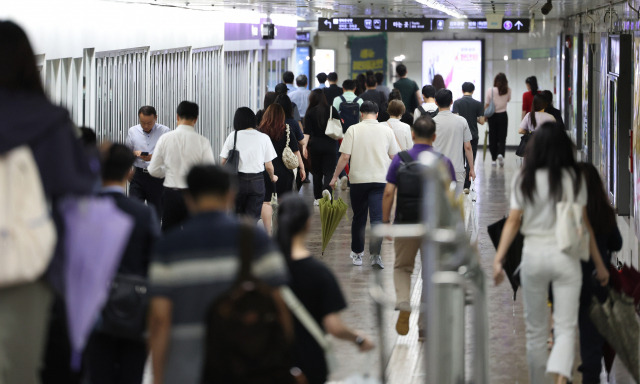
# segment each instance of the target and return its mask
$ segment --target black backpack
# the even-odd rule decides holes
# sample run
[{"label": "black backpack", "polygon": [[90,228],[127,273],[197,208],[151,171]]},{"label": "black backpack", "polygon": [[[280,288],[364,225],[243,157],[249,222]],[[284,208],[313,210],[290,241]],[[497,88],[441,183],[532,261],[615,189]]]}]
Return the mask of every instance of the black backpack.
[{"label": "black backpack", "polygon": [[342,101],[339,106],[339,111],[343,126],[343,131],[345,134],[349,127],[356,124],[360,122],[360,106],[358,102],[361,98],[357,97],[352,101],[348,103],[344,96],[341,95],[339,96]]},{"label": "black backpack", "polygon": [[[396,173],[397,200],[396,209],[395,223],[419,223],[421,218],[420,212],[422,211],[423,185],[423,179],[424,165],[418,161],[414,160],[407,151],[397,153],[401,160],[401,164]],[[444,155],[438,154],[441,159]]]},{"label": "black backpack", "polygon": [[435,109],[437,110],[427,112],[421,105],[417,107],[422,115],[428,114],[429,115],[433,118],[438,114],[439,110],[440,109]]},{"label": "black backpack", "polygon": [[292,344],[293,338],[293,324],[291,316],[277,289],[269,286],[252,275],[251,270],[255,226],[244,222],[240,228],[239,242],[241,261],[238,277],[231,289],[213,302],[208,311],[206,322],[205,354],[201,384],[287,384],[296,382],[290,371],[293,366]]}]

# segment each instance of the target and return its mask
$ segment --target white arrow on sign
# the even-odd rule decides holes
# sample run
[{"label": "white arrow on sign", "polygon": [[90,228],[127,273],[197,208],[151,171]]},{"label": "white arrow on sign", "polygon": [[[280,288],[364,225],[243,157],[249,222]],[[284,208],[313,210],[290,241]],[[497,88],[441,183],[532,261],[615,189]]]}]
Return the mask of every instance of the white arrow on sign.
[{"label": "white arrow on sign", "polygon": [[515,24],[515,26],[516,26],[519,31],[520,29],[520,28],[524,26],[522,22],[518,20]]},{"label": "white arrow on sign", "polygon": [[331,29],[332,28],[332,24],[330,20],[326,20],[325,19],[324,24],[327,26]]}]

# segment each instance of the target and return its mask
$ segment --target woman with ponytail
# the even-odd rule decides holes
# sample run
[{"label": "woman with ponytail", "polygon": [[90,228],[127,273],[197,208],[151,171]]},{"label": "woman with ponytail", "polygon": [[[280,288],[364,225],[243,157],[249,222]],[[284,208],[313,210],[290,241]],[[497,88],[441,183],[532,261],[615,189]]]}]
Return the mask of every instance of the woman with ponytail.
[{"label": "woman with ponytail", "polygon": [[[336,279],[330,269],[322,262],[314,258],[306,245],[306,241],[310,226],[310,211],[306,202],[300,196],[289,194],[280,200],[279,206],[276,239],[288,263],[290,272],[290,288],[323,331],[330,334],[334,337],[355,343],[361,352],[373,349],[374,345],[368,337],[349,328],[342,321],[339,312],[346,308],[346,302]],[[323,349],[300,321],[296,317],[295,326],[295,342],[294,351],[296,359],[295,365],[301,369],[311,384],[325,383],[328,378],[328,370]]]}]

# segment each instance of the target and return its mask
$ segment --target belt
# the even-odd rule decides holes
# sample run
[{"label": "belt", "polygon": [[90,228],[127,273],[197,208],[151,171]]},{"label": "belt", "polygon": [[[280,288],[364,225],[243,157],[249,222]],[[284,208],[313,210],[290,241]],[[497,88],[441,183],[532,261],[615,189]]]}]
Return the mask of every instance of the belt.
[{"label": "belt", "polygon": [[144,168],[137,167],[133,167],[137,170],[135,171],[140,171],[144,173],[149,173],[148,169]]}]

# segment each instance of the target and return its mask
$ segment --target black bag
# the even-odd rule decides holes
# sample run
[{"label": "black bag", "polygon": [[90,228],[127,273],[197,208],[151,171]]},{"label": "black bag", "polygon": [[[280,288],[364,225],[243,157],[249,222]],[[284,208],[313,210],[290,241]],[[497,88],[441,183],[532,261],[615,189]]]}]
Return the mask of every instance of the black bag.
[{"label": "black bag", "polygon": [[293,337],[293,324],[291,315],[281,298],[278,290],[269,286],[252,275],[251,268],[254,249],[254,238],[255,224],[251,225],[243,223],[240,227],[239,244],[241,263],[237,279],[230,290],[223,294],[211,304],[206,317],[206,328],[205,351],[202,384],[222,383],[227,384],[286,384],[296,382],[290,371],[293,366],[292,341]]},{"label": "black bag", "polygon": [[116,337],[134,340],[142,340],[146,325],[147,313],[149,300],[148,295],[148,283],[146,278],[134,275],[117,274],[111,284],[108,300],[101,314],[101,318],[96,327],[96,331]]},{"label": "black bag", "polygon": [[349,127],[356,124],[360,122],[360,106],[358,102],[361,98],[357,97],[352,101],[348,103],[346,99],[342,94],[340,97],[342,101],[339,106],[339,110],[340,116],[342,120],[343,126],[343,131],[345,134]]},{"label": "black bag", "polygon": [[421,114],[421,116],[427,114],[431,116],[433,118],[438,114],[439,110],[437,108],[436,110],[427,112],[420,104],[418,107],[418,108]]},{"label": "black bag", "polygon": [[[518,230],[518,232],[507,252],[507,253],[503,262],[503,268],[512,287],[513,291],[513,300],[515,301],[518,287],[521,285],[520,280],[520,267],[522,256],[522,252],[524,237]],[[505,217],[488,226],[488,234],[494,246],[497,250],[502,232],[507,219],[507,217]]]},{"label": "black bag", "polygon": [[417,161],[415,161],[407,151],[402,151],[397,154],[401,158],[401,163],[396,174],[397,199],[396,208],[395,223],[419,223],[420,217],[423,184],[422,177],[424,170],[424,165]]},{"label": "black bag", "polygon": [[526,133],[528,134],[524,134],[521,138],[521,141],[515,153],[516,155],[520,157],[524,157],[526,153],[526,151],[527,145],[532,135],[531,133]]},{"label": "black bag", "polygon": [[239,151],[236,150],[236,146],[237,138],[238,131],[236,130],[234,134],[234,142],[233,149],[229,151],[227,159],[225,165],[232,173],[236,174],[238,173],[239,161],[240,160]]}]

